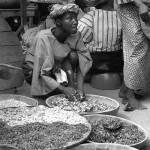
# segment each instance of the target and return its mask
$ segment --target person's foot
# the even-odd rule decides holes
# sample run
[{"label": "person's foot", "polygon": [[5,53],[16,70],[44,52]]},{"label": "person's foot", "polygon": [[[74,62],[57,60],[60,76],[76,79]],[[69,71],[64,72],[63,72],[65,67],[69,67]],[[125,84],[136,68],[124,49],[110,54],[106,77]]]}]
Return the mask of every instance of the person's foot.
[{"label": "person's foot", "polygon": [[127,111],[132,111],[136,109],[139,110],[147,109],[148,108],[141,103],[136,100],[137,99],[132,98],[127,101],[129,101],[125,106],[124,110]]},{"label": "person's foot", "polygon": [[126,96],[126,91],[127,89],[124,83],[125,82],[123,82],[118,95],[119,97],[124,99]]},{"label": "person's foot", "polygon": [[131,107],[130,103],[127,102],[124,108],[124,111],[132,111],[135,110]]},{"label": "person's foot", "polygon": [[143,103],[138,102],[136,98],[135,97],[134,91],[128,88],[127,89],[126,94],[126,98],[128,102],[128,105],[126,106],[126,110],[128,110],[127,107],[131,110],[129,111],[137,109],[140,110],[147,109],[147,107],[142,104]]}]

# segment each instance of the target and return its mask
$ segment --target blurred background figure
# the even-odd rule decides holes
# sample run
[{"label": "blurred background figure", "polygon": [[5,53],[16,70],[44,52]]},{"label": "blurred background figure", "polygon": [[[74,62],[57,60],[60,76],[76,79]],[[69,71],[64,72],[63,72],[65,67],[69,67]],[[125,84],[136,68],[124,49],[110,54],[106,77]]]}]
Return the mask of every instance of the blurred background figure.
[{"label": "blurred background figure", "polygon": [[104,73],[109,72],[116,72],[121,73],[123,69],[122,48],[122,31],[121,24],[117,11],[114,10],[114,1],[112,0],[84,0],[85,4],[88,9],[86,9],[87,13],[79,20],[78,29],[82,34],[83,36],[83,40],[87,48],[91,54],[91,56],[93,60],[93,64],[91,69],[91,73],[94,74]]}]

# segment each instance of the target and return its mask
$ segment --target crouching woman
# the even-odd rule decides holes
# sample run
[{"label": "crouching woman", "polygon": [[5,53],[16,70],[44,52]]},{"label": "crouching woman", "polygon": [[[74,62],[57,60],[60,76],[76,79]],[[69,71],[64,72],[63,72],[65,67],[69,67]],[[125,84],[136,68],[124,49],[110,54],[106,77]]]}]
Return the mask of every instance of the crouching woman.
[{"label": "crouching woman", "polygon": [[[78,23],[77,18],[79,10],[78,6],[74,4],[68,4],[64,5],[56,4],[51,7],[50,15],[55,21],[56,27],[40,31],[35,38],[32,47],[28,50],[23,67],[26,80],[31,86],[31,95],[36,96],[43,96],[46,98],[52,95],[62,93],[67,96],[71,99],[74,94],[76,89],[84,93],[83,89],[84,77],[89,70],[92,64],[92,60],[90,55],[83,43],[81,35],[77,30]],[[56,74],[62,70],[67,73],[69,83],[68,86],[64,86],[57,81]],[[76,74],[77,80],[77,85],[75,89],[73,78],[73,72],[76,71],[77,75]]]}]

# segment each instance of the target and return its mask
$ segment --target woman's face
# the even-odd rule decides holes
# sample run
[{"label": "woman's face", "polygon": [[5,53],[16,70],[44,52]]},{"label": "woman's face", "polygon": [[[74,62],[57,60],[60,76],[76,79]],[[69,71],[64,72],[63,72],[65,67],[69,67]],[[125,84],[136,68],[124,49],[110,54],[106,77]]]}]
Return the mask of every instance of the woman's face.
[{"label": "woman's face", "polygon": [[67,12],[69,13],[64,14],[61,19],[61,26],[65,32],[69,34],[73,34],[77,33],[78,20],[77,19],[77,14],[76,14],[72,12]]}]

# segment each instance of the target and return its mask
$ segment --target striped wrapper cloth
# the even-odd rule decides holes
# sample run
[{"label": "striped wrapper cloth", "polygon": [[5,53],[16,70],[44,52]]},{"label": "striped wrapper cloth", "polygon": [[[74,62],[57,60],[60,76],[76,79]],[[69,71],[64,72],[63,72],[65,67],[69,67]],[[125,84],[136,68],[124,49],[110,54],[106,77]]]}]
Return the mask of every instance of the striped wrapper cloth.
[{"label": "striped wrapper cloth", "polygon": [[121,44],[122,34],[121,36],[122,30],[121,23],[119,17],[117,13],[117,11],[108,11],[99,9],[91,8],[93,9],[84,16],[84,17],[79,20],[78,29],[81,33],[83,37],[83,40],[86,46],[86,47],[91,53],[96,52],[108,52],[117,51],[121,49],[122,42]]}]

